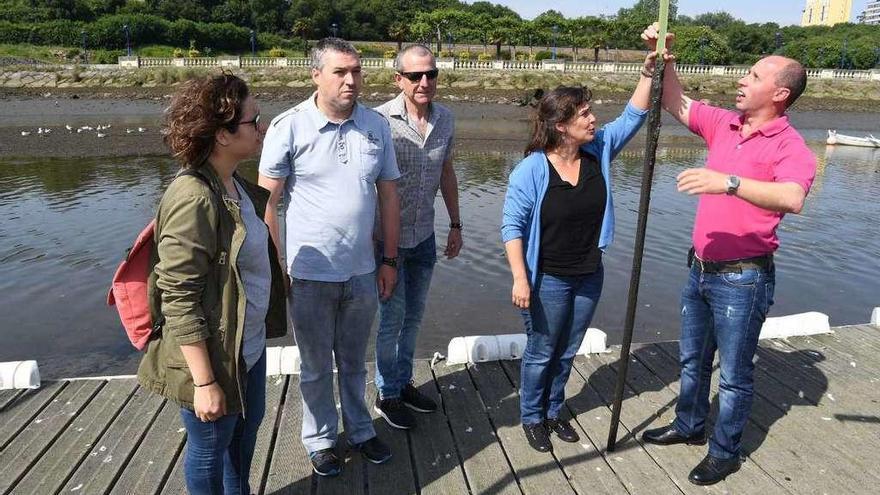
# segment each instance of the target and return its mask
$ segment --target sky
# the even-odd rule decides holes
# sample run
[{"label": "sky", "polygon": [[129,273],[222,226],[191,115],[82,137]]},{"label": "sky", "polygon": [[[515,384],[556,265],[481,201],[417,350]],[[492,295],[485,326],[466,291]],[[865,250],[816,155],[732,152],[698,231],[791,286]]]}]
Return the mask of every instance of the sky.
[{"label": "sky", "polygon": [[[678,0],[678,13],[693,17],[702,13],[723,10],[735,17],[749,23],[775,22],[782,25],[800,24],[802,11],[806,3],[805,0],[739,0],[728,2],[722,7],[710,0]],[[621,8],[633,5],[637,0],[555,0],[549,4],[532,0],[488,0],[495,3],[510,7],[525,19],[531,19],[550,8],[559,11],[567,17],[593,16],[602,14],[613,15]],[[852,22],[862,11],[869,0],[852,0]]]}]

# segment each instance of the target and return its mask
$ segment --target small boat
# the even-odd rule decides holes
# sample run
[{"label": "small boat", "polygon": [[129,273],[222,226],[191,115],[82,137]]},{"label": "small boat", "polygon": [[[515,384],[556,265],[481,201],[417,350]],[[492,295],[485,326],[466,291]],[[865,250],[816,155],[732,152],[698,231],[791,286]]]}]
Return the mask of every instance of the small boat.
[{"label": "small boat", "polygon": [[844,145],[866,147],[875,147],[880,148],[880,140],[869,134],[867,137],[855,137],[837,133],[835,130],[828,130],[828,136],[826,143],[830,145]]}]

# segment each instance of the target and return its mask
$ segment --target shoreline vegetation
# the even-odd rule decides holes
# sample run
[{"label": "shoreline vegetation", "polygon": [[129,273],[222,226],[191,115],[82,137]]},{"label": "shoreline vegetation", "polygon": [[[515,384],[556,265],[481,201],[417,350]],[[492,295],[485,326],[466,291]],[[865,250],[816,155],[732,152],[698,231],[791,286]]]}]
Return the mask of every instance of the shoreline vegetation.
[{"label": "shoreline vegetation", "polygon": [[[0,68],[0,100],[27,98],[78,98],[166,100],[175,86],[188,79],[217,71],[211,68],[183,68],[167,67],[152,69],[93,69],[86,66],[41,66],[11,65]],[[633,74],[595,73],[567,73],[446,70],[441,72],[438,88],[439,100],[519,105],[527,105],[536,89],[548,90],[557,86],[582,84],[591,88],[596,98],[609,103],[624,103],[637,83]],[[809,81],[806,93],[796,106],[796,110],[814,110],[864,112],[880,112],[880,85],[875,81],[858,81],[814,79]],[[309,70],[297,68],[234,69],[234,73],[247,81],[261,97],[270,100],[283,100],[308,96],[313,86]],[[720,105],[729,105],[736,90],[736,77],[709,75],[680,75],[687,93]],[[362,94],[364,98],[389,96],[397,93],[393,80],[393,71],[389,69],[367,69],[365,85]]]}]

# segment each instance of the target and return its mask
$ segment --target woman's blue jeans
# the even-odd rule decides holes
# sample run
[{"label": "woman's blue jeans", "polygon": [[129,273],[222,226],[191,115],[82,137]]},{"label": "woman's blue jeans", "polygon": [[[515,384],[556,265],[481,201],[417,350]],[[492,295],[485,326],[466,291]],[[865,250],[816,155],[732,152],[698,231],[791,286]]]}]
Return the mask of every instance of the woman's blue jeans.
[{"label": "woman's blue jeans", "polygon": [[244,414],[234,414],[226,415],[212,422],[201,422],[191,409],[181,408],[181,418],[187,433],[187,440],[184,461],[184,474],[188,492],[192,495],[250,495],[249,475],[259,427],[265,412],[266,356],[265,352],[248,373],[244,391],[246,409]]},{"label": "woman's blue jeans", "polygon": [[604,274],[602,265],[592,274],[580,276],[556,276],[540,273],[531,292],[530,309],[522,311],[527,335],[527,344],[522,358],[520,399],[521,403],[521,420],[523,424],[535,424],[547,419],[559,418],[565,399],[565,387],[571,371],[573,359],[579,348],[595,311],[602,289]]}]

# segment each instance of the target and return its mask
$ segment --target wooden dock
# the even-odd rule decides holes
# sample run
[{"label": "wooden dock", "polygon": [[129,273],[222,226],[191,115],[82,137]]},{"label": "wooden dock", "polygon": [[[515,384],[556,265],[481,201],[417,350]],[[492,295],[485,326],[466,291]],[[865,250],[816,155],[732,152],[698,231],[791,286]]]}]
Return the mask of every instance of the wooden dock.
[{"label": "wooden dock", "polygon": [[[880,328],[866,325],[835,328],[835,334],[762,342],[757,357],[755,402],[744,440],[747,458],[740,472],[712,487],[696,487],[687,481],[688,472],[705,455],[706,447],[647,445],[638,440],[643,429],[664,425],[673,418],[678,389],[677,343],[634,345],[617,451],[603,451],[611,417],[610,404],[616,378],[616,353],[578,358],[567,387],[567,408],[583,441],[570,445],[554,439],[554,454],[542,454],[529,449],[519,424],[519,361],[492,362],[464,367],[418,361],[415,379],[420,390],[442,403],[442,412],[418,416],[419,426],[408,433],[389,429],[381,418],[375,421],[377,432],[392,448],[395,456],[387,465],[375,466],[346,451],[344,474],[331,480],[314,476],[299,438],[301,410],[297,376],[268,377],[267,414],[260,430],[250,483],[259,494],[554,494],[677,494],[681,493],[832,494],[877,493],[880,478]],[[186,441],[177,406],[139,388],[133,379],[48,381],[39,390],[0,392],[0,494],[183,494],[182,453]],[[367,399],[372,400],[375,389],[370,381]]]}]

